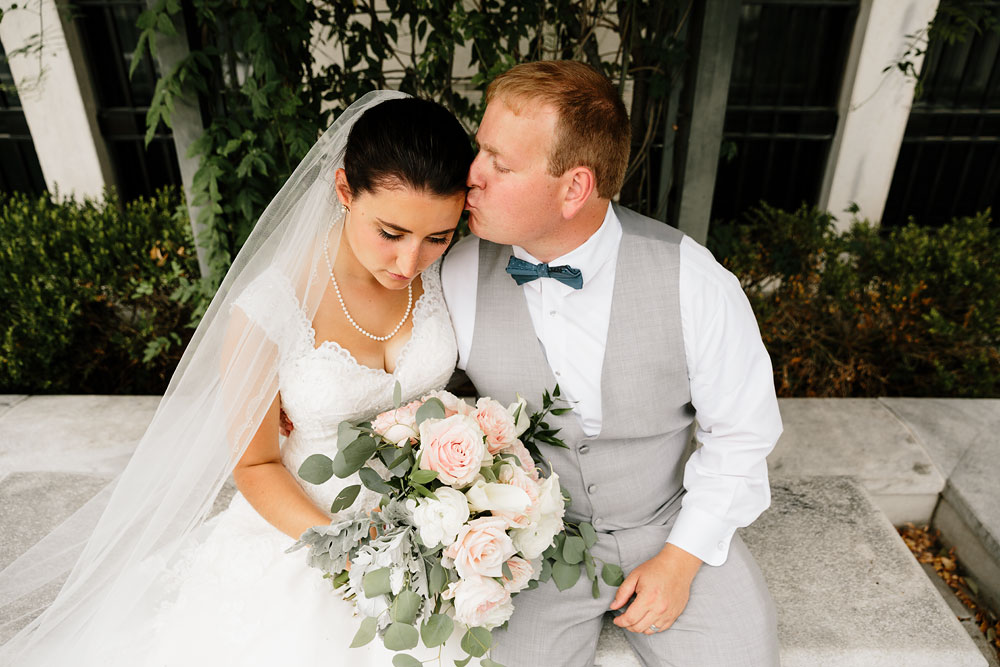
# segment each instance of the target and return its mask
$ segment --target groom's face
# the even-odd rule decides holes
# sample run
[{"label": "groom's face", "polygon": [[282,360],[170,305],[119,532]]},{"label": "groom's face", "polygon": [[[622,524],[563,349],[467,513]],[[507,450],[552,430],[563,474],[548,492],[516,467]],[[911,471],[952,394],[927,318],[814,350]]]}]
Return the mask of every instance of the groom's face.
[{"label": "groom's face", "polygon": [[548,157],[556,129],[557,115],[551,107],[526,104],[517,114],[500,99],[494,99],[488,106],[477,134],[479,151],[469,171],[467,205],[470,212],[469,225],[475,235],[495,243],[520,245],[531,252],[533,244],[555,233],[561,220],[559,203],[560,179],[548,174]]}]

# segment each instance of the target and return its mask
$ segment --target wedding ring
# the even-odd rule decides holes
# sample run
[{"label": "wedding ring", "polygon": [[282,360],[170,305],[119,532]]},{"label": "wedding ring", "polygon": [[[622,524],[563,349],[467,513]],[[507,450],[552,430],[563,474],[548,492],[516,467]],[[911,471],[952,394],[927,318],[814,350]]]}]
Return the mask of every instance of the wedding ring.
[{"label": "wedding ring", "polygon": [[658,627],[654,625],[650,625],[649,628],[651,630],[654,632],[659,632],[659,628],[656,628]]}]

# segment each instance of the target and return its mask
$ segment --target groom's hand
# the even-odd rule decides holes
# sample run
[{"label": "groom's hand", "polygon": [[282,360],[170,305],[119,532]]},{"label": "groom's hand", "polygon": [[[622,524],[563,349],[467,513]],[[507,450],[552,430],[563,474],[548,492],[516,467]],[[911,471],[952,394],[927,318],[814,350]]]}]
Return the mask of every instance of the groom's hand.
[{"label": "groom's hand", "polygon": [[[691,584],[702,562],[699,558],[669,543],[655,557],[635,568],[626,578],[618,590],[610,609],[615,610],[622,608],[634,594],[635,598],[624,612],[614,620],[614,624],[633,632],[651,634],[668,629],[680,615],[688,601]],[[651,630],[649,626],[655,626],[657,630]]]}]

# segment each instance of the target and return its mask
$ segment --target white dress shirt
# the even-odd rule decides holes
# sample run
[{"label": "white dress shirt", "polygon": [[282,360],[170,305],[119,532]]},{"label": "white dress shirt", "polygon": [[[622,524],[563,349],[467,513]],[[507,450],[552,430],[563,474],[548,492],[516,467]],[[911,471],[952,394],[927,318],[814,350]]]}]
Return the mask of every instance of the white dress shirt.
[{"label": "white dress shirt", "polygon": [[[680,245],[679,270],[680,314],[692,403],[696,411],[698,450],[690,457],[684,472],[685,497],[668,541],[714,566],[724,563],[734,531],[752,522],[771,503],[765,457],[771,451],[782,430],[775,394],[770,360],[760,338],[756,320],[737,279],[714,259],[709,251],[685,236]],[[582,245],[549,263],[550,267],[565,264],[581,269],[584,285],[579,291],[553,279],[536,279],[522,286],[534,329],[565,398],[570,399],[585,435],[598,436],[602,427],[601,378],[622,227],[611,205],[600,228]],[[477,298],[479,240],[471,235],[458,243],[447,255],[442,270],[443,290],[455,330],[459,353],[458,367],[464,370],[471,350]],[[520,247],[513,246],[514,256],[535,263],[539,261]]]}]

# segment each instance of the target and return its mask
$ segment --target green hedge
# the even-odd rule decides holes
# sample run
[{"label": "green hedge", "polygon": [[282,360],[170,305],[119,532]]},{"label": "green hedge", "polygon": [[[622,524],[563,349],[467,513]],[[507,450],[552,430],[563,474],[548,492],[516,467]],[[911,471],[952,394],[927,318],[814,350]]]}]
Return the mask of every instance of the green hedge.
[{"label": "green hedge", "polygon": [[124,204],[111,192],[101,201],[58,200],[47,194],[40,197],[0,193],[0,294],[4,305],[0,312],[0,393],[162,393],[205,302],[187,218],[176,192],[164,191],[153,197]]},{"label": "green hedge", "polygon": [[880,228],[856,219],[848,231],[836,233],[831,215],[807,207],[791,213],[761,205],[738,224],[714,225],[709,245],[718,258],[740,277],[760,323],[761,332],[772,358],[779,396],[903,396],[1000,397],[1000,232],[991,228],[989,211],[972,218],[957,219],[939,228],[921,227],[912,221],[902,228]]}]

